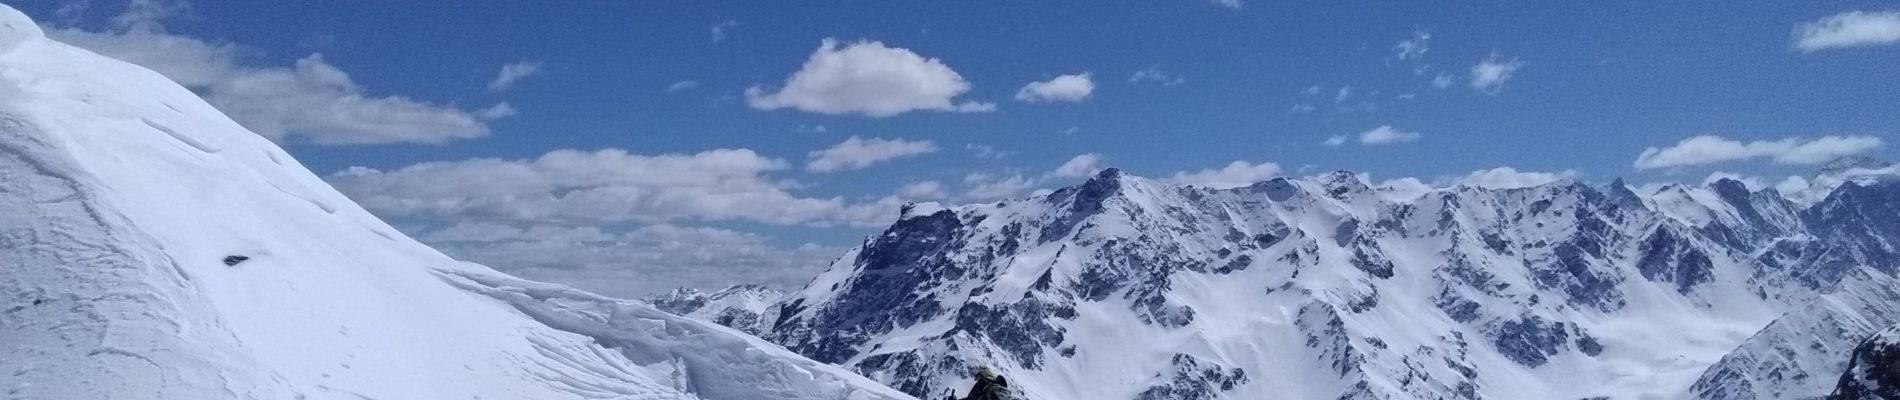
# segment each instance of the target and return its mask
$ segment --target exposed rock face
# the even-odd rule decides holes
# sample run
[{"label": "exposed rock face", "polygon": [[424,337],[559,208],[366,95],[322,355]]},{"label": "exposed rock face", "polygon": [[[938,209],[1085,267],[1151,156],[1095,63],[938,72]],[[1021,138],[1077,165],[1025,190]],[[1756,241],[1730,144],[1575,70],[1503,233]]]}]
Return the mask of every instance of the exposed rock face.
[{"label": "exposed rock face", "polygon": [[1875,334],[1856,348],[1846,370],[1840,377],[1835,390],[1827,400],[1887,400],[1900,399],[1900,326],[1894,326]]},{"label": "exposed rock face", "polygon": [[1713,398],[1799,398],[1825,395],[1854,342],[1895,315],[1894,243],[1900,243],[1900,186],[1883,178],[1892,174],[1852,167],[1834,173],[1829,195],[1805,202],[1769,190],[1751,191],[1732,179],[1641,193],[1619,183],[1603,189],[1569,181],[1516,189],[1453,187],[1402,196],[1344,172],[1299,179],[1280,178],[1236,189],[1183,188],[1108,170],[1079,185],[1028,199],[947,208],[928,203],[913,206],[889,229],[848,253],[809,286],[785,298],[765,337],[818,360],[838,363],[923,398],[940,398],[969,383],[961,378],[974,365],[991,365],[1010,377],[1017,390],[1036,399],[1138,399],[1288,398],[1299,399],[1688,397]]}]

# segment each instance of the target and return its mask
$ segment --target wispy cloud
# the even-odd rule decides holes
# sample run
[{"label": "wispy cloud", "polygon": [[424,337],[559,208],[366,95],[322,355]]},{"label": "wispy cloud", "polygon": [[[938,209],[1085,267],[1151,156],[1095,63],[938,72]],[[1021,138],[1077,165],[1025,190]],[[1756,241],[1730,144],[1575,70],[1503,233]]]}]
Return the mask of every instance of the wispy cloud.
[{"label": "wispy cloud", "polygon": [[1745,142],[1713,135],[1701,135],[1685,139],[1671,146],[1663,147],[1649,147],[1639,154],[1633,165],[1638,169],[1650,169],[1702,165],[1753,159],[1768,159],[1779,164],[1820,164],[1848,156],[1861,154],[1884,146],[1884,140],[1873,136],[1828,136],[1812,139],[1793,137],[1776,140],[1760,140]]},{"label": "wispy cloud", "polygon": [[502,67],[495,78],[491,80],[487,87],[491,91],[504,91],[512,88],[519,80],[539,73],[541,69],[541,63],[528,61],[525,60],[505,65]]},{"label": "wispy cloud", "polygon": [[1794,48],[1804,52],[1811,52],[1821,50],[1893,44],[1900,43],[1900,11],[1869,12],[1853,11],[1830,16],[1798,25],[1794,31]]},{"label": "wispy cloud", "polygon": [[1470,86],[1474,89],[1488,93],[1495,93],[1500,90],[1505,83],[1513,77],[1516,71],[1522,67],[1523,63],[1514,58],[1507,59],[1503,56],[1495,53],[1470,68]]}]

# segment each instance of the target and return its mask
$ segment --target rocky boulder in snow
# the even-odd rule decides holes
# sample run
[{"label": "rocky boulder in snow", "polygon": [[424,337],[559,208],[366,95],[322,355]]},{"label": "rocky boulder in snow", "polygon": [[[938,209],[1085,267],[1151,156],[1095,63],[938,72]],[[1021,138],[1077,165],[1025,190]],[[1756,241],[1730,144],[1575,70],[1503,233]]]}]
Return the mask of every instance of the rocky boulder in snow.
[{"label": "rocky boulder in snow", "polygon": [[1847,370],[1840,376],[1837,387],[1827,400],[1889,400],[1900,399],[1900,324],[1875,334],[1866,340],[1854,350],[1852,360],[1848,363]]}]

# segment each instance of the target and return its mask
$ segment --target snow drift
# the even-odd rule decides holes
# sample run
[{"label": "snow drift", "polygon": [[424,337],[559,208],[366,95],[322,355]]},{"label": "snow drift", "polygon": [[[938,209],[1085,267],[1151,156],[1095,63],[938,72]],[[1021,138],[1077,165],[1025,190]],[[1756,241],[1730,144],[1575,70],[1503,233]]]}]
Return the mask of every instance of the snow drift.
[{"label": "snow drift", "polygon": [[905,399],[910,397],[839,369],[811,361],[727,328],[666,314],[642,303],[604,298],[558,286],[522,281],[477,265],[454,260],[399,233],[331,188],[271,142],[243,128],[182,87],[148,70],[46,39],[30,18],[0,4],[0,267],[0,397],[30,399],[360,399]]}]

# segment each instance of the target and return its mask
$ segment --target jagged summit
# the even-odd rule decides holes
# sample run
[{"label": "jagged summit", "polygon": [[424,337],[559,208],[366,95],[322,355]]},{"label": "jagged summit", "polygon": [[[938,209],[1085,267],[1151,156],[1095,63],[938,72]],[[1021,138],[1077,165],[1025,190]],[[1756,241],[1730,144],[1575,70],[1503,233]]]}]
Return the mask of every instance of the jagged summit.
[{"label": "jagged summit", "polygon": [[1042,399],[1385,398],[1783,398],[1824,394],[1837,363],[1763,364],[1751,361],[1790,353],[1831,357],[1865,327],[1827,321],[1882,323],[1899,315],[1882,304],[1900,304],[1900,294],[1890,291],[1892,250],[1876,245],[1900,236],[1872,225],[1900,226],[1871,216],[1900,215],[1900,198],[1853,183],[1813,207],[1729,179],[1639,193],[1620,180],[1600,188],[1570,178],[1535,186],[1502,189],[1459,185],[1400,195],[1384,194],[1356,173],[1341,171],[1300,178],[1280,177],[1228,190],[1183,186],[1107,170],[1081,183],[1028,199],[951,207],[905,218],[841,258],[803,290],[788,294],[766,337],[821,361],[841,363],[919,397],[939,398],[969,386],[968,368],[992,365],[1027,397]]},{"label": "jagged summit", "polygon": [[0,196],[0,366],[0,397],[28,399],[414,399],[525,398],[548,399],[910,399],[889,388],[717,325],[668,314],[644,303],[606,298],[557,285],[525,281],[443,255],[398,232],[340,194],[268,140],[239,126],[191,92],[154,72],[38,36],[38,28],[17,11],[0,4]]}]

